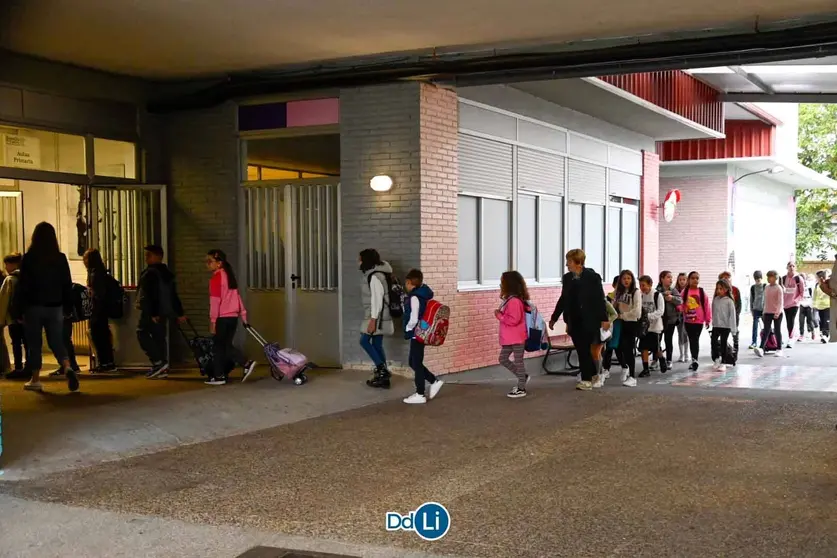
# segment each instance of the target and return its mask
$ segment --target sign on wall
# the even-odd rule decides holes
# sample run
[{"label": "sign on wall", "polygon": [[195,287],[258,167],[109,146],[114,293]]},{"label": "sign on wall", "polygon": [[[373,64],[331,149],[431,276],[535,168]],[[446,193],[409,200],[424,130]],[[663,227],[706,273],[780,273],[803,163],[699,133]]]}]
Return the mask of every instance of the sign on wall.
[{"label": "sign on wall", "polygon": [[39,138],[26,136],[6,134],[2,136],[3,158],[3,166],[39,170],[41,167],[41,159],[40,142]]}]

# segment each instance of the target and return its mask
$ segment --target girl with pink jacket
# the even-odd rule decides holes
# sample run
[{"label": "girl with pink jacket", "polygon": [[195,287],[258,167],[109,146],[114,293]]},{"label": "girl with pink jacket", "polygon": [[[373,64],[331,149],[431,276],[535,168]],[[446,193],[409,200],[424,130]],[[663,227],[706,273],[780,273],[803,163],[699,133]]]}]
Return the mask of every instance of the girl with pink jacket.
[{"label": "girl with pink jacket", "polygon": [[210,306],[210,330],[213,336],[214,345],[213,360],[214,372],[205,383],[212,386],[223,385],[228,381],[229,371],[237,364],[244,367],[244,376],[241,382],[246,381],[255,368],[255,362],[246,359],[239,349],[234,345],[234,341],[239,319],[247,325],[247,313],[240,296],[236,276],[223,251],[215,249],[208,252],[206,260],[207,267],[213,274],[209,284]]},{"label": "girl with pink jacket", "polygon": [[[528,329],[526,321],[526,303],[529,299],[529,293],[524,279],[518,272],[514,271],[504,272],[501,278],[501,297],[503,301],[499,309],[495,310],[495,316],[499,323],[499,337],[501,348],[499,359],[499,363],[515,375],[518,380],[517,384],[507,395],[511,398],[521,398],[526,396],[526,385],[529,378],[525,371],[524,362],[524,355],[525,345],[528,335]],[[514,362],[509,358],[514,355]]]}]

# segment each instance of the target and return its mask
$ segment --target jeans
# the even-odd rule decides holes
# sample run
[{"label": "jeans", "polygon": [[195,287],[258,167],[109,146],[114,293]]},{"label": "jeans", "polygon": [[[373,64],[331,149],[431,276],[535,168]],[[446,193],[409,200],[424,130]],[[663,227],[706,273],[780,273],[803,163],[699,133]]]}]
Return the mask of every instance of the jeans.
[{"label": "jeans", "polygon": [[237,364],[243,366],[246,360],[242,352],[233,344],[239,320],[237,317],[217,318],[215,326],[215,333],[213,337],[213,355],[214,377],[218,379],[226,378],[231,367]]},{"label": "jeans", "polygon": [[140,346],[150,360],[152,364],[159,364],[167,361],[168,352],[167,343],[167,333],[166,318],[160,318],[159,322],[155,323],[148,314],[143,313],[140,317],[137,330],[137,336]]},{"label": "jeans", "polygon": [[693,361],[697,361],[699,357],[699,340],[704,328],[704,324],[691,324],[687,323],[685,326],[689,343],[689,347]]},{"label": "jeans", "polygon": [[74,345],[72,340],[73,328],[73,321],[64,319],[63,321],[62,332],[62,338],[68,358],[70,361],[70,365],[73,370],[78,370],[79,368],[76,358]]},{"label": "jeans", "polygon": [[825,309],[823,310],[818,310],[820,330],[823,337],[828,337],[830,334],[830,309]]},{"label": "jeans", "polygon": [[[414,379],[417,394],[425,395],[425,382],[430,383],[435,383],[437,379],[423,364],[425,353],[425,345],[413,339],[410,341],[409,360],[409,364],[414,373]],[[377,336],[379,339],[383,336]]]},{"label": "jeans", "polygon": [[762,318],[763,324],[762,340],[759,348],[764,349],[772,329],[775,336],[780,351],[782,347],[782,337],[781,326],[783,317],[781,313],[777,317],[772,314],[764,314]]},{"label": "jeans", "polygon": [[[618,350],[621,356],[621,363],[628,368],[630,377],[635,377],[636,341],[639,327],[637,322],[622,321],[622,324]],[[576,348],[579,354],[579,364],[581,365],[582,356],[577,344]],[[589,345],[586,352],[589,354]]]},{"label": "jeans", "polygon": [[796,325],[796,319],[799,309],[798,307],[794,307],[790,308],[786,308],[784,311],[786,320],[786,324],[788,333],[788,344],[794,339],[794,329]]},{"label": "jeans", "polygon": [[729,348],[728,345],[731,330],[727,328],[723,328],[713,327],[711,334],[711,356],[713,361],[724,360]]},{"label": "jeans", "polygon": [[33,372],[41,371],[42,365],[42,331],[46,331],[47,342],[49,347],[59,364],[63,366],[68,357],[64,338],[64,323],[63,308],[57,307],[33,306],[25,310],[24,317],[24,327],[27,351],[27,368]]},{"label": "jeans", "polygon": [[815,334],[814,311],[813,307],[800,307],[799,314],[799,336],[804,337],[806,329],[806,323],[808,331],[812,334]]},{"label": "jeans", "polygon": [[108,366],[114,364],[114,352],[110,328],[107,315],[92,315],[89,322],[91,340],[95,350],[99,366]]},{"label": "jeans", "polygon": [[383,346],[383,335],[377,335],[361,334],[360,341],[360,345],[365,351],[373,362],[376,367],[386,366],[386,357]]},{"label": "jeans", "polygon": [[16,323],[8,325],[9,335],[11,339],[13,355],[13,370],[22,370],[24,367],[24,362],[23,358],[26,348],[24,328],[23,324]]},{"label": "jeans", "polygon": [[758,340],[759,327],[763,314],[763,310],[753,310],[752,313],[753,318],[752,335],[752,340],[751,345],[758,346],[759,341]]}]

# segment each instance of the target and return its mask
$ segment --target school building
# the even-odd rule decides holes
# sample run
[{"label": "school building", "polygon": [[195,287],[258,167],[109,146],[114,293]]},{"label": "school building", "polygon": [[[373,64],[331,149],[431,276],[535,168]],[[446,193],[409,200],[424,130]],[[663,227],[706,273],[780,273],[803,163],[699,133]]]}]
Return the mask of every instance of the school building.
[{"label": "school building", "polygon": [[[5,53],[0,91],[0,249],[23,250],[33,226],[43,219],[55,223],[77,281],[84,282],[80,256],[87,247],[99,247],[117,278],[131,288],[142,270],[142,246],[153,242],[165,245],[187,312],[200,330],[207,331],[208,297],[204,255],[211,247],[227,251],[244,286],[252,324],[268,338],[299,349],[322,367],[366,367],[358,341],[362,313],[357,255],[363,248],[376,248],[400,276],[419,266],[438,297],[453,309],[448,343],[428,353],[429,367],[445,374],[495,364],[496,326],[491,313],[498,303],[499,274],[514,267],[526,277],[540,310],[549,313],[559,294],[566,250],[581,246],[606,283],[623,268],[655,276],[662,267],[677,271],[695,268],[710,274],[733,266],[738,278],[756,266],[780,266],[793,253],[793,188],[834,185],[783,157],[781,134],[795,127],[792,116],[775,116],[758,106],[724,101],[722,87],[699,73],[670,70],[611,76],[460,86],[417,81],[325,88],[272,95],[247,95],[186,109],[154,103],[162,90],[171,95],[176,87]],[[122,367],[142,365],[131,315],[115,326]],[[396,369],[406,363],[406,345],[397,337],[387,340],[387,352]],[[672,222],[663,219],[662,200],[674,188],[683,194]],[[188,362],[188,352],[175,343],[175,357]],[[87,345],[81,326],[76,342]],[[767,173],[781,163],[785,173]]]}]

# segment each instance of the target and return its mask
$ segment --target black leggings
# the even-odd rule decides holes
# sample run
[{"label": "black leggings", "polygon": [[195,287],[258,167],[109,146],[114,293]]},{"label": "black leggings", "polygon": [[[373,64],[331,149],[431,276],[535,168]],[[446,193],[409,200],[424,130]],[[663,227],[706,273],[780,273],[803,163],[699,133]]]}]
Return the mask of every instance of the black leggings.
[{"label": "black leggings", "polygon": [[691,355],[693,360],[698,360],[699,356],[699,341],[704,328],[704,324],[693,324],[687,323],[685,325],[687,336],[688,336]]},{"label": "black leggings", "polygon": [[638,322],[622,321],[618,351],[621,356],[621,362],[623,366],[627,366],[631,377],[635,377],[636,342],[638,330]]},{"label": "black leggings", "polygon": [[664,334],[665,344],[665,348],[666,360],[670,363],[673,359],[674,339],[674,335],[677,330],[677,323],[673,324],[669,324],[665,326]]},{"label": "black leggings", "polygon": [[215,329],[215,333],[213,338],[214,356],[214,370],[207,372],[213,374],[214,379],[226,379],[229,373],[233,368],[235,364],[241,365],[245,365],[245,357],[238,348],[234,346],[234,341],[239,319],[236,317],[223,317],[216,320]]},{"label": "black leggings", "polygon": [[823,337],[828,337],[830,328],[830,311],[828,308],[823,310],[816,310],[819,314],[819,320],[820,330]]},{"label": "black leggings", "polygon": [[798,307],[792,307],[784,310],[787,329],[788,331],[788,338],[787,342],[790,343],[792,342],[795,336],[793,331],[796,326],[796,320],[799,309]]}]

